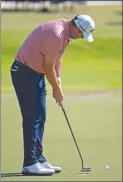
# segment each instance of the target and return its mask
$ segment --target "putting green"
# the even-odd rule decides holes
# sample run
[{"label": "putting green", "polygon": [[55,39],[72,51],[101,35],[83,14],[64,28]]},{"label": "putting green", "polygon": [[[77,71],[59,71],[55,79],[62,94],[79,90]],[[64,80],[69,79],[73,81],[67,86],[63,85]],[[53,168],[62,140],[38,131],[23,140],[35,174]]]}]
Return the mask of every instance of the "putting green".
[{"label": "putting green", "polygon": [[[2,181],[90,181],[101,181],[99,180],[108,181],[121,181],[122,175],[122,111],[121,107],[122,103],[120,94],[110,93],[105,94],[75,95],[66,95],[65,100],[65,105],[66,111],[81,151],[84,158],[85,167],[91,167],[92,169],[91,174],[81,174],[80,170],[81,168],[81,163],[71,135],[65,119],[61,109],[57,106],[51,96],[48,96],[47,102],[47,106],[48,114],[45,131],[44,142],[44,153],[47,158],[47,160],[53,164],[58,165],[62,167],[63,171],[62,173],[51,176],[45,177],[33,177],[15,176],[21,171],[23,155],[22,134],[21,117],[19,109],[18,104],[14,95],[6,94],[2,96],[2,121],[1,125],[2,129],[2,157],[1,155],[2,163],[2,174],[6,177],[2,177]],[[108,164],[115,167],[109,169],[105,169],[105,166]]]}]

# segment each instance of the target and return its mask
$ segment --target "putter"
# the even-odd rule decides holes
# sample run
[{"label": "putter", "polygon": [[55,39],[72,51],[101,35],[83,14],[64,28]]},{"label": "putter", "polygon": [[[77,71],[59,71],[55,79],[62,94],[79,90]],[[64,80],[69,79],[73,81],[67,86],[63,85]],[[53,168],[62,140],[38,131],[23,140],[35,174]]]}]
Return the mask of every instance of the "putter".
[{"label": "putter", "polygon": [[63,104],[60,105],[61,107],[65,117],[70,130],[75,143],[77,149],[81,160],[82,167],[81,172],[90,172],[91,170],[91,168],[85,168],[84,165],[83,159],[80,151],[77,143],[74,135],[71,127],[67,116],[66,113],[65,109],[64,108]]}]

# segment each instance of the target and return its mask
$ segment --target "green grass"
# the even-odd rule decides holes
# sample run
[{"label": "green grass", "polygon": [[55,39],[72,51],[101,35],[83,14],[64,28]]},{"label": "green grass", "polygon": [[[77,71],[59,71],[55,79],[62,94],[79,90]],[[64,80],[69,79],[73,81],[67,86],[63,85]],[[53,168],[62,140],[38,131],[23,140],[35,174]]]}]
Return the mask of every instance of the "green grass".
[{"label": "green grass", "polygon": [[[121,181],[122,177],[122,124],[122,107],[121,96],[120,92],[122,87],[122,42],[122,28],[120,24],[123,18],[116,12],[121,12],[122,7],[118,6],[98,7],[82,7],[84,6],[75,8],[74,13],[61,13],[43,14],[34,12],[32,13],[2,13],[1,20],[2,18],[2,60],[1,79],[2,83],[1,88],[2,93],[1,102],[1,152],[2,154],[1,173],[7,177],[2,177],[2,181]],[[66,109],[70,122],[83,155],[85,166],[93,168],[91,174],[80,174],[81,164],[69,130],[62,112],[56,104],[51,96],[51,88],[49,84],[47,84],[48,91],[47,108],[48,113],[44,141],[44,153],[50,163],[61,166],[63,170],[61,174],[50,176],[52,177],[33,177],[13,176],[12,173],[20,173],[22,167],[23,153],[22,130],[21,117],[19,108],[11,82],[9,70],[17,50],[30,31],[32,30],[41,22],[57,18],[71,18],[75,15],[80,13],[92,15],[96,21],[96,29],[94,33],[95,42],[90,44],[83,40],[74,41],[70,44],[65,52],[62,73],[62,83],[65,94],[64,100]],[[87,93],[88,92],[106,91],[105,94],[89,95]],[[114,165],[114,168],[108,170],[104,169],[106,164]],[[88,95],[74,94],[77,92],[82,92],[83,90]],[[74,92],[71,96],[67,92]],[[114,25],[109,25],[114,22]]]},{"label": "green grass", "polygon": [[[22,132],[21,117],[17,101],[14,96],[9,95],[3,95],[2,100],[2,126],[1,135],[2,139],[1,152],[2,156],[1,157],[2,161],[1,166],[2,174],[7,175],[9,172],[8,177],[2,177],[2,181],[102,181],[121,181],[122,175],[122,142],[122,111],[121,106],[122,102],[120,97],[113,94],[95,95],[86,96],[74,95],[69,95],[65,97],[65,103],[67,114],[68,116],[79,146],[81,151],[84,158],[84,163],[86,167],[91,167],[93,171],[89,174],[80,174],[81,164],[77,151],[68,127],[63,114],[60,108],[55,104],[53,98],[48,95],[47,111],[48,109],[48,116],[45,128],[44,145],[44,153],[47,158],[47,160],[53,164],[61,166],[64,171],[60,174],[54,175],[50,177],[34,177],[12,176],[10,178],[11,173],[19,173],[21,172],[23,157]],[[112,169],[106,170],[104,166],[107,164],[115,166]]]},{"label": "green grass", "polygon": [[[120,24],[122,20],[122,16],[117,13],[122,11],[120,6],[109,6],[107,7],[87,7],[75,8],[75,12],[71,13],[63,13],[61,12],[56,14],[54,13],[49,14],[31,13],[2,13],[2,37],[1,35],[2,41],[2,93],[6,92],[8,93],[13,92],[9,73],[9,69],[16,53],[19,47],[28,34],[41,22],[44,22],[52,19],[59,18],[72,18],[75,14],[83,12],[83,14],[88,14],[92,15],[96,22],[96,28],[94,33],[95,43],[88,43],[84,40],[80,40],[74,41],[70,44],[65,52],[64,56],[62,80],[64,90],[67,92],[68,91],[97,90],[121,90],[122,85],[122,81],[121,77],[122,73],[122,28]],[[111,27],[110,23],[115,23]],[[11,24],[7,23],[11,21]]]}]

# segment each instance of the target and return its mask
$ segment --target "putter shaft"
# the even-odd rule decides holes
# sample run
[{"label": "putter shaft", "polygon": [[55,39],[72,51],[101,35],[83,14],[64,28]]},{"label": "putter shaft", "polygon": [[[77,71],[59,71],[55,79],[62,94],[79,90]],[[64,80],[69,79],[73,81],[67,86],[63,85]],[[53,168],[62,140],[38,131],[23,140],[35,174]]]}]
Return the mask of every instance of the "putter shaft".
[{"label": "putter shaft", "polygon": [[61,104],[61,107],[65,117],[68,125],[69,127],[73,138],[77,149],[81,160],[82,168],[83,169],[84,169],[84,165],[82,156],[77,143],[74,135],[71,127],[67,116],[64,108],[63,104]]}]

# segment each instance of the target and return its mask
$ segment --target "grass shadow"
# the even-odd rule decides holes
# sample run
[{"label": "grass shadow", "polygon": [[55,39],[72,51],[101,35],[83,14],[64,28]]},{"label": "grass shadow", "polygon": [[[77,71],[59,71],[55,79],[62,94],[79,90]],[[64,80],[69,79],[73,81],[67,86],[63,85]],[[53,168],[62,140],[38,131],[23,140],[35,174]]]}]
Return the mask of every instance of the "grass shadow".
[{"label": "grass shadow", "polygon": [[22,176],[22,173],[3,173],[2,172],[1,177],[13,177]]},{"label": "grass shadow", "polygon": [[122,24],[122,22],[118,21],[120,22],[108,22],[105,24],[112,26],[121,26]]},{"label": "grass shadow", "polygon": [[11,177],[24,176],[51,176],[53,174],[30,174],[32,173],[28,174],[16,173],[3,173],[2,172],[1,177],[5,178],[3,177]]},{"label": "grass shadow", "polygon": [[122,16],[122,11],[116,11],[115,13],[120,16]]}]

